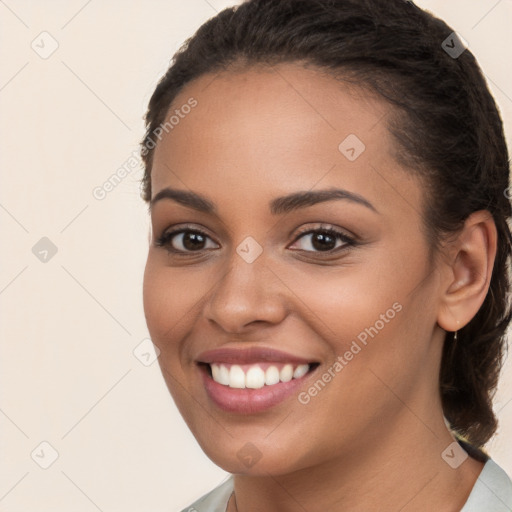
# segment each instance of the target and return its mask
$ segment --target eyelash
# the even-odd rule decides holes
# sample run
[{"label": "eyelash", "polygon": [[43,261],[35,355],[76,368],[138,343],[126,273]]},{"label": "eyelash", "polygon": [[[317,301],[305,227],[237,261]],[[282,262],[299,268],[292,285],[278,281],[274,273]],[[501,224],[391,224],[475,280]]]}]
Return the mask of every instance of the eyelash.
[{"label": "eyelash", "polygon": [[[330,249],[326,251],[312,251],[300,249],[292,249],[304,253],[330,256],[339,252],[345,252],[358,245],[357,241],[353,238],[338,230],[329,226],[329,227],[306,228],[298,233],[293,242],[293,244],[306,235],[316,233],[329,234],[337,240],[341,240],[343,245],[334,249]],[[189,232],[202,235],[204,237],[212,239],[208,234],[201,230],[190,226],[182,226],[171,231],[165,232],[156,240],[155,245],[166,249],[169,254],[186,257],[200,253],[212,249],[202,249],[195,251],[185,251],[174,249],[172,246],[173,239],[176,235]]]}]

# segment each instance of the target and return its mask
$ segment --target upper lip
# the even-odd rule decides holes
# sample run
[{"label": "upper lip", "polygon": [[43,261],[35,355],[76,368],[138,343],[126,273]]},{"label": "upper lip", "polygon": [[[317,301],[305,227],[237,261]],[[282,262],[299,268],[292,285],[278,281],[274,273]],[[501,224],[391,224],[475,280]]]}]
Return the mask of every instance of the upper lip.
[{"label": "upper lip", "polygon": [[260,362],[293,363],[300,364],[308,364],[313,362],[313,361],[275,349],[266,347],[252,347],[239,349],[224,347],[208,350],[201,353],[197,358],[197,362],[210,364],[215,363],[242,364],[250,364]]}]

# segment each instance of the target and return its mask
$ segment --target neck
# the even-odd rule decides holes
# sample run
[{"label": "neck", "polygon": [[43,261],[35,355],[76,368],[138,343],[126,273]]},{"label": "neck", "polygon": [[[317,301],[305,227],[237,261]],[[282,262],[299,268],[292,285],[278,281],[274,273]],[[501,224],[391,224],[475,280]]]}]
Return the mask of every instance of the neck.
[{"label": "neck", "polygon": [[[235,496],[230,500],[228,512],[251,512],[263,510],[267,512],[290,512],[303,509],[309,512],[376,510],[384,512],[400,510],[404,512],[425,512],[433,510],[440,512],[460,512],[484,464],[469,457],[455,470],[440,456],[454,440],[447,428],[440,412],[434,419],[427,409],[421,414],[414,413],[406,407],[398,424],[391,425],[385,432],[380,425],[372,437],[362,436],[358,445],[319,464],[298,470],[290,474],[258,476],[238,474],[234,476]],[[429,418],[428,426],[418,418]]]}]

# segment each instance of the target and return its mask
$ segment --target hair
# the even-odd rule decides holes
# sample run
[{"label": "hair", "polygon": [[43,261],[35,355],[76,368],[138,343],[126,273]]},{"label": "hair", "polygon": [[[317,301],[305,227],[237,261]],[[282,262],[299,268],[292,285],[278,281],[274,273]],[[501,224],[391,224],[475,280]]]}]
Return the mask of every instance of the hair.
[{"label": "hair", "polygon": [[442,43],[450,40],[449,48],[461,42],[446,23],[414,5],[410,0],[249,0],[239,5],[222,11],[202,25],[180,48],[152,95],[145,118],[146,132],[140,149],[146,170],[141,182],[141,196],[148,203],[151,197],[151,169],[155,143],[153,139],[178,93],[189,83],[205,74],[240,69],[261,64],[270,66],[285,62],[312,66],[376,94],[395,107],[386,121],[388,130],[394,137],[396,159],[421,178],[425,189],[423,220],[430,247],[438,248],[443,240],[459,231],[473,211],[486,210],[492,215],[498,232],[497,251],[489,289],[483,304],[471,321],[456,333],[446,332],[438,382],[444,415],[454,433],[478,448],[483,446],[498,428],[492,404],[506,348],[506,329],[511,319],[509,262],[512,251],[512,237],[509,224],[511,213],[508,153],[500,116],[479,66],[471,52],[466,49],[459,55],[450,55]]}]

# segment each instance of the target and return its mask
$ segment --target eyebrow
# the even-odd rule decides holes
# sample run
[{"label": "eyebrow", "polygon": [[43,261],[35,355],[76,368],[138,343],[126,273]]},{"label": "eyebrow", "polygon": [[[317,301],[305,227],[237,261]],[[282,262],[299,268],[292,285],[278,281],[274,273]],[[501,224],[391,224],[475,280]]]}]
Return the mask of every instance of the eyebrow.
[{"label": "eyebrow", "polygon": [[[377,209],[367,200],[358,194],[343,189],[335,188],[315,191],[300,191],[288,195],[275,198],[270,201],[269,205],[271,214],[276,215],[280,215],[323,202],[334,200],[346,200],[363,206],[377,213]],[[194,192],[174,189],[168,187],[159,191],[150,202],[150,211],[156,203],[164,199],[168,199],[203,213],[218,215],[217,209],[214,203],[202,195]]]}]

